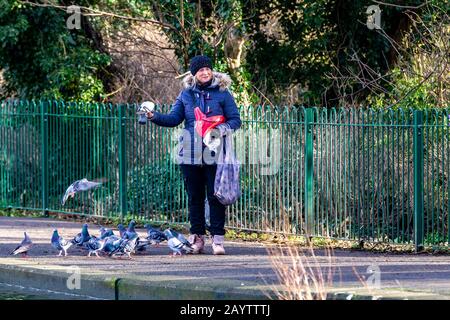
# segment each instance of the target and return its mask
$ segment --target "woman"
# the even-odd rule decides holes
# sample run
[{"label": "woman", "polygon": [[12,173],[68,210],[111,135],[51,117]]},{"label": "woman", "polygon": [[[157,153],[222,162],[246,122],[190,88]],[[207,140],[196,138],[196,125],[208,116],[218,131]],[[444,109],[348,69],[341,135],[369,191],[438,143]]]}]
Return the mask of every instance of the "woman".
[{"label": "woman", "polygon": [[[185,131],[190,141],[183,141],[184,152],[183,157],[184,161],[180,165],[188,195],[189,219],[191,224],[189,240],[193,246],[195,253],[203,253],[205,243],[205,188],[210,210],[210,231],[212,238],[212,247],[214,255],[225,254],[223,243],[225,232],[224,228],[226,207],[220,203],[214,195],[214,183],[217,166],[215,162],[205,161],[205,148],[209,148],[211,140],[210,129],[206,136],[202,136],[202,130],[196,130],[196,115],[198,120],[199,114],[207,117],[220,116],[225,117],[215,129],[223,136],[227,131],[236,130],[241,126],[240,115],[235,101],[228,88],[231,83],[230,77],[226,74],[213,71],[211,60],[206,56],[196,56],[190,61],[190,74],[183,79],[184,88],[179,95],[169,114],[163,114],[156,112],[148,112],[147,117],[154,123],[161,126],[170,127],[178,126],[184,119],[185,123]],[[211,146],[210,154],[215,154]],[[183,153],[183,149],[179,152]]]}]

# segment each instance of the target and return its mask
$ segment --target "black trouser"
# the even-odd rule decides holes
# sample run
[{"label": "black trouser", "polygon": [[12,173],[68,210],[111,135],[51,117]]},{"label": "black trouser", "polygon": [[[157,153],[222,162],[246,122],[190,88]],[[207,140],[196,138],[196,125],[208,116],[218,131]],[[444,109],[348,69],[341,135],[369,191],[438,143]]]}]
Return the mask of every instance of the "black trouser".
[{"label": "black trouser", "polygon": [[213,235],[225,235],[224,225],[225,223],[225,215],[226,207],[220,203],[214,195],[214,184],[217,165],[188,165],[182,164],[180,167],[184,177],[185,185],[188,195],[189,218],[191,225],[190,230],[191,234],[205,235],[205,188],[210,210],[210,233]]}]

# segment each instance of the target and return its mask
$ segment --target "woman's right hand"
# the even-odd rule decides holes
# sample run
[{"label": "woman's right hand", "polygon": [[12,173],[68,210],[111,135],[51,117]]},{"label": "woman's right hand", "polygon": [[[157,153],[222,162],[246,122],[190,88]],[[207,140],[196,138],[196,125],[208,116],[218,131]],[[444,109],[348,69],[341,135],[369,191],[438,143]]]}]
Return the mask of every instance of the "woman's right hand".
[{"label": "woman's right hand", "polygon": [[151,119],[153,116],[153,110],[155,109],[155,105],[154,103],[149,101],[146,101],[142,103],[140,107],[140,112],[145,112],[146,115],[148,119]]}]

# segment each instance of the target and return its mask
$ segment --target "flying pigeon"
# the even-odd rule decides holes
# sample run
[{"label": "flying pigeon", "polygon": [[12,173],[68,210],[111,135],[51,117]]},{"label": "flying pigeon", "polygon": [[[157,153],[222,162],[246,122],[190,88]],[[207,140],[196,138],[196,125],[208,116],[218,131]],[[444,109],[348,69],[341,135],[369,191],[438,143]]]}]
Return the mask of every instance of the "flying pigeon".
[{"label": "flying pigeon", "polygon": [[16,249],[9,254],[12,255],[16,255],[20,253],[23,257],[27,257],[28,256],[27,253],[31,248],[33,245],[33,244],[30,238],[27,234],[28,233],[24,232],[24,239]]},{"label": "flying pigeon", "polygon": [[67,250],[71,247],[73,243],[70,241],[66,241],[63,237],[59,236],[57,229],[56,228],[53,232],[53,234],[51,240],[51,245],[56,249],[60,251],[58,256],[62,256],[62,252],[64,252],[64,256],[67,256]]},{"label": "flying pigeon", "polygon": [[91,236],[89,234],[88,230],[88,226],[87,224],[83,224],[83,225],[81,233],[78,234],[71,240],[72,244],[77,244],[75,245],[81,246],[90,240]]},{"label": "flying pigeon", "polygon": [[170,229],[165,229],[164,233],[168,240],[168,247],[173,251],[173,255],[171,256],[182,255],[183,251],[187,253],[191,253],[193,250],[189,242],[188,241],[189,245],[180,241],[180,239],[173,234],[174,231]]},{"label": "flying pigeon", "polygon": [[64,205],[69,196],[73,198],[75,194],[82,191],[86,191],[97,187],[102,184],[101,182],[97,182],[89,181],[85,178],[83,178],[83,179],[75,181],[68,187],[62,200],[61,199],[61,203],[64,207]]},{"label": "flying pigeon", "polygon": [[160,242],[167,240],[167,238],[164,233],[159,230],[152,227],[151,225],[147,224],[143,227],[147,229],[148,236],[145,238],[150,241],[150,243],[157,245],[159,245]]}]

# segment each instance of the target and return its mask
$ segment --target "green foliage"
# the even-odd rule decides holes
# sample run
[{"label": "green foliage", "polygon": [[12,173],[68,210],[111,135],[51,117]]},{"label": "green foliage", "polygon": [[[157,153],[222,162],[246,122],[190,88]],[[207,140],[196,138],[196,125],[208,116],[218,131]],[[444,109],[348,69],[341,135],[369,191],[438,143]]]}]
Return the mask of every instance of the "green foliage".
[{"label": "green foliage", "polygon": [[437,102],[433,95],[429,94],[433,91],[433,84],[422,79],[417,76],[408,78],[399,68],[394,68],[392,71],[392,80],[395,85],[390,90],[388,93],[382,93],[369,95],[366,100],[367,101],[367,105],[373,108],[382,108],[380,109],[388,108],[399,109],[397,108],[407,109],[412,108],[421,110],[434,108],[437,106]]},{"label": "green foliage", "polygon": [[424,241],[427,244],[434,245],[441,244],[445,244],[447,240],[445,236],[442,233],[438,232],[430,232],[425,234]]},{"label": "green foliage", "polygon": [[185,192],[183,188],[182,180],[180,181],[181,174],[179,168],[175,168],[169,158],[146,166],[133,168],[128,173],[127,189],[129,202],[128,205],[129,210],[138,214],[148,214],[161,213],[165,215],[169,215],[174,212],[178,212],[183,209],[183,203],[182,198]]},{"label": "green foliage", "polygon": [[[79,0],[79,5],[124,16],[153,19],[164,24],[163,30],[172,43],[183,70],[187,70],[190,58],[198,54],[205,54],[212,57],[217,70],[230,73],[234,81],[232,89],[239,103],[256,104],[267,98],[275,104],[285,103],[288,95],[290,103],[313,105],[336,105],[341,96],[354,95],[358,102],[366,101],[375,106],[391,105],[412,88],[418,87],[401,104],[419,103],[425,108],[435,104],[428,83],[422,85],[419,77],[403,77],[403,71],[397,74],[398,50],[393,47],[393,40],[400,43],[402,37],[411,27],[405,11],[414,12],[429,24],[441,22],[442,13],[450,11],[447,0],[428,0],[426,4],[419,0],[406,0],[401,4],[415,9],[380,4],[382,12],[382,31],[368,30],[366,9],[371,3],[361,0],[308,0],[304,1],[286,0],[242,0],[186,1],[170,0],[149,2],[144,0]],[[67,30],[66,23],[69,14],[60,9],[23,4],[16,0],[0,0],[0,67],[4,72],[6,96],[14,95],[24,98],[52,98],[85,101],[98,101],[112,91],[113,68],[112,58],[95,36],[128,29],[132,26],[131,20],[109,16],[83,17],[81,30]],[[224,53],[225,38],[231,29],[246,38],[242,63],[237,70],[231,70]],[[368,80],[394,69],[392,77],[374,82],[387,92],[379,95],[380,91],[372,92],[360,80]],[[69,5],[64,1],[52,1],[56,5]],[[408,61],[413,55],[402,57]],[[391,80],[398,85],[393,88]],[[342,85],[342,79],[349,80]]]},{"label": "green foliage", "polygon": [[217,32],[224,31],[218,28],[231,22],[239,22],[241,18],[240,7],[239,1],[226,1],[222,0],[208,1],[183,1],[181,6],[179,0],[169,0],[153,2],[152,7],[154,14],[159,21],[171,26],[173,28],[166,28],[165,31],[167,35],[175,45],[175,52],[184,68],[187,69],[190,57],[200,54],[205,54],[211,56],[216,64],[224,61],[223,50],[218,50],[217,43],[211,40],[217,36]]},{"label": "green foliage", "polygon": [[[243,14],[248,34],[252,34],[246,59],[254,84],[275,103],[282,103],[286,97],[287,91],[297,85],[301,88],[293,98],[297,100],[297,104],[318,105],[328,104],[336,106],[340,98],[350,95],[358,102],[363,101],[371,91],[365,83],[369,81],[389,90],[389,80],[374,80],[396,66],[399,50],[393,46],[394,42],[400,43],[405,32],[411,28],[405,7],[381,5],[381,31],[367,29],[367,8],[371,3],[360,0],[356,1],[344,0],[340,1],[328,0],[313,1],[277,0],[257,1],[244,1]],[[409,10],[416,13],[426,21],[438,21],[439,12],[449,10],[448,1],[434,0],[428,5]],[[402,1],[403,6],[415,7],[424,4],[419,0]],[[422,99],[425,95],[419,92],[414,99]],[[426,87],[421,89],[426,92]]]},{"label": "green foliage", "polygon": [[1,0],[0,21],[0,67],[5,70],[4,75],[6,82],[6,95],[16,95],[22,98],[32,99],[53,98],[61,99],[91,101],[99,99],[104,90],[103,82],[99,75],[99,70],[106,67],[110,62],[110,57],[106,54],[96,51],[81,30],[69,31],[66,26],[66,19],[69,15],[59,9],[34,7],[19,4],[15,1]]},{"label": "green foliage", "polygon": [[[247,104],[252,102],[256,103],[257,99],[255,95],[248,97],[253,90],[251,82],[251,76],[246,67],[242,67],[232,73],[226,60],[224,48],[226,35],[233,28],[240,33],[245,33],[245,25],[242,21],[243,17],[241,1],[234,0],[232,1],[219,0],[211,1],[191,1],[183,2],[183,7],[178,0],[169,0],[171,1],[157,2],[153,2],[153,10],[158,20],[173,27],[164,29],[166,34],[175,46],[175,52],[184,70],[188,69],[190,59],[194,56],[200,54],[208,55],[212,58],[214,65],[214,69],[220,72],[229,73],[234,80],[231,90],[237,98],[237,103],[243,103]],[[180,20],[182,16],[184,20]]]},{"label": "green foliage", "polygon": [[310,103],[314,103],[314,99],[318,97],[323,90],[324,86],[325,73],[330,71],[330,55],[328,51],[334,34],[331,21],[332,12],[330,7],[331,1],[322,0],[320,1],[305,1],[301,3],[294,1],[248,1],[244,7],[244,16],[248,17],[245,22],[248,31],[252,36],[246,58],[249,73],[252,74],[252,80],[261,91],[266,93],[274,103],[282,102],[287,89],[297,84],[308,87],[308,91],[315,92]]},{"label": "green foliage", "polygon": [[[233,81],[230,89],[231,89],[238,105],[249,106],[247,105],[258,104],[259,100],[257,95],[254,92],[251,73],[250,74],[245,65],[236,70],[232,73]],[[215,70],[217,71],[226,73],[229,72],[227,62],[216,62],[214,66]]]},{"label": "green foliage", "polygon": [[449,52],[448,44],[450,40],[449,28],[450,20],[450,7],[442,1],[437,0],[430,2],[431,7],[427,7],[417,15],[412,15],[413,27],[406,30],[399,48],[400,54],[400,59],[385,76],[387,84],[383,86],[383,90],[372,92],[366,99],[367,104],[376,108],[413,108],[418,109],[447,108],[450,95],[450,79],[448,75]]}]

